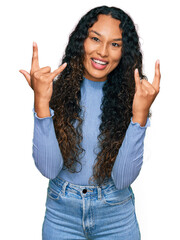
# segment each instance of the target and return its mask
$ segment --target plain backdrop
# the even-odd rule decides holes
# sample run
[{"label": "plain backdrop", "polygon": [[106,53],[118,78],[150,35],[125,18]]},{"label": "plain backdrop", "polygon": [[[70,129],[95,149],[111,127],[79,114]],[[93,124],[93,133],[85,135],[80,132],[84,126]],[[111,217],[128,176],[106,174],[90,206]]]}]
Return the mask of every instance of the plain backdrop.
[{"label": "plain backdrop", "polygon": [[180,132],[179,121],[180,86],[179,71],[180,40],[179,29],[180,19],[178,1],[174,1],[112,0],[85,1],[81,0],[73,1],[68,0],[64,1],[57,0],[45,1],[32,0],[24,1],[17,0],[0,2],[0,30],[1,34],[0,43],[0,68],[1,92],[0,96],[1,122],[0,126],[1,146],[0,156],[1,160],[0,177],[0,239],[41,240],[41,233],[45,210],[46,193],[48,184],[48,179],[41,175],[35,166],[32,156],[32,143],[34,123],[34,118],[32,110],[34,102],[34,96],[32,90],[19,70],[23,69],[29,71],[31,67],[33,41],[37,42],[39,49],[39,57],[40,67],[51,66],[52,72],[58,67],[64,52],[70,34],[82,16],[92,8],[103,5],[119,7],[129,14],[133,19],[140,37],[141,46],[143,54],[143,62],[144,72],[148,77],[149,82],[152,83],[154,75],[155,61],[160,60],[161,75],[160,92],[151,107],[152,112],[151,125],[146,131],[144,155],[144,162],[140,174],[131,186],[135,194],[136,214],[139,222],[142,240],[167,240],[171,239],[176,240],[180,239],[179,225],[180,207],[180,174],[179,153],[180,145],[179,136]]}]

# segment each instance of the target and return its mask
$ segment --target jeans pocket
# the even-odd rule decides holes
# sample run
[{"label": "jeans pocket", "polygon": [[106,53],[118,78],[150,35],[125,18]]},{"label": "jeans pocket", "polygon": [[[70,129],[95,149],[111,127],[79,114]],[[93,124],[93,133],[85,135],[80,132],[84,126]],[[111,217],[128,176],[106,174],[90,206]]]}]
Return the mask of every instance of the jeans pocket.
[{"label": "jeans pocket", "polygon": [[53,200],[59,200],[59,193],[55,191],[50,187],[48,187],[47,192],[48,197],[52,199]]},{"label": "jeans pocket", "polygon": [[61,193],[61,188],[56,182],[55,180],[54,182],[54,178],[52,181],[52,178],[49,182],[48,189],[47,188],[47,193],[48,197],[54,200],[59,200]]},{"label": "jeans pocket", "polygon": [[109,193],[104,195],[103,197],[103,201],[105,204],[113,206],[114,205],[122,205],[128,203],[126,202],[131,202],[132,204],[132,200],[133,196],[131,192],[127,189],[122,190],[114,191],[113,191]]}]

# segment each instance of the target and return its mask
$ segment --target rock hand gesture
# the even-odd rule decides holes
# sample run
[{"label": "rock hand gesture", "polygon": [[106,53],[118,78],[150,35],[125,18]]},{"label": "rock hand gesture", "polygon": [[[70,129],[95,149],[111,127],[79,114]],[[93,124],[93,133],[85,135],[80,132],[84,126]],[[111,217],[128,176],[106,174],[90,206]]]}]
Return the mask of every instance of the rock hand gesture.
[{"label": "rock hand gesture", "polygon": [[59,68],[52,72],[51,73],[51,69],[49,66],[41,68],[39,66],[38,53],[38,49],[37,45],[34,41],[33,44],[33,52],[31,68],[30,73],[24,70],[19,70],[19,72],[23,74],[27,81],[29,85],[34,91],[35,107],[35,112],[36,110],[38,116],[41,117],[45,117],[45,115],[50,115],[49,108],[49,102],[51,98],[53,90],[53,79],[64,70],[67,65],[67,63],[62,64]]},{"label": "rock hand gesture", "polygon": [[132,117],[133,122],[139,122],[140,125],[143,126],[145,125],[150,107],[158,94],[160,89],[160,80],[161,76],[160,71],[160,65],[159,60],[157,60],[155,66],[155,72],[154,79],[151,85],[148,81],[144,79],[140,80],[138,69],[136,69],[134,73],[135,83],[135,94],[134,96],[132,109],[133,113],[133,119]]}]

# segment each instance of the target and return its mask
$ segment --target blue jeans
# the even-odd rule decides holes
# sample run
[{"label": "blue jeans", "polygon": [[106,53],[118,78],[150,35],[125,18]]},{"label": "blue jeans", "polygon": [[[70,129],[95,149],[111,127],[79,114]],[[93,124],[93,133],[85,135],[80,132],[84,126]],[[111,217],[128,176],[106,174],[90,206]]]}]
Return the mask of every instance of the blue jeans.
[{"label": "blue jeans", "polygon": [[46,209],[42,230],[42,240],[54,240],[93,239],[112,240],[116,239],[121,240],[140,240],[141,238],[139,226],[136,216],[135,209],[135,198],[131,186],[122,190],[116,188],[112,179],[106,180],[101,187],[95,186],[85,186],[75,185],[58,177],[54,179],[49,180],[49,185],[47,190]]}]

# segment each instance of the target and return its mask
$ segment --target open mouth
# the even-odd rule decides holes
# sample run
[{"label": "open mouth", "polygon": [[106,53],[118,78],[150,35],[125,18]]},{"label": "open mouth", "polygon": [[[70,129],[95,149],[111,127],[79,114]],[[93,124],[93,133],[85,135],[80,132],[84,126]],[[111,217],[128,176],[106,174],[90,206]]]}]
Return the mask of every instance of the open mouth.
[{"label": "open mouth", "polygon": [[104,70],[107,66],[109,62],[105,61],[102,61],[97,59],[91,58],[91,63],[93,68],[97,70]]},{"label": "open mouth", "polygon": [[106,61],[102,61],[92,58],[91,58],[93,62],[97,63],[95,64],[103,65],[107,65],[109,63]]}]

